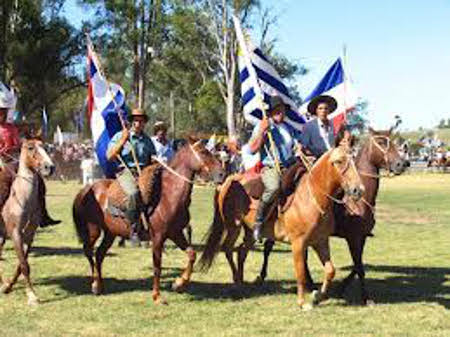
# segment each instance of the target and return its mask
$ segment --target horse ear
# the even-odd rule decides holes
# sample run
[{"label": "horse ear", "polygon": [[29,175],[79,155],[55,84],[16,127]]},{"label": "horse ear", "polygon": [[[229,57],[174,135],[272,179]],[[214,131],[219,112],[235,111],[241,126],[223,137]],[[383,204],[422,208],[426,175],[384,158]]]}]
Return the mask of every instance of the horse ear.
[{"label": "horse ear", "polygon": [[196,143],[199,139],[199,138],[193,135],[188,135],[187,139],[188,141],[191,145]]},{"label": "horse ear", "polygon": [[375,132],[375,130],[371,127],[369,125],[368,130],[371,135],[373,135]]}]

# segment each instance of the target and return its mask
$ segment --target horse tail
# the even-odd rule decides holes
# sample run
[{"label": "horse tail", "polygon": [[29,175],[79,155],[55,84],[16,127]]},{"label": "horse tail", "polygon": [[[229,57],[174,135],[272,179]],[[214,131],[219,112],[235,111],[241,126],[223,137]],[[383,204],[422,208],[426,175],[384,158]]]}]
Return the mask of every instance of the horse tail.
[{"label": "horse tail", "polygon": [[86,212],[83,212],[83,209],[86,204],[86,196],[91,192],[92,194],[92,185],[88,185],[83,188],[80,191],[76,196],[74,200],[72,208],[72,212],[73,220],[78,238],[81,243],[87,243],[89,239],[89,231],[85,217]]},{"label": "horse tail", "polygon": [[218,201],[220,192],[216,192],[214,199],[214,218],[212,223],[204,239],[205,243],[204,251],[203,252],[198,263],[200,271],[206,272],[212,265],[215,258],[220,249],[221,245],[222,238],[225,231],[225,224],[221,216]]}]

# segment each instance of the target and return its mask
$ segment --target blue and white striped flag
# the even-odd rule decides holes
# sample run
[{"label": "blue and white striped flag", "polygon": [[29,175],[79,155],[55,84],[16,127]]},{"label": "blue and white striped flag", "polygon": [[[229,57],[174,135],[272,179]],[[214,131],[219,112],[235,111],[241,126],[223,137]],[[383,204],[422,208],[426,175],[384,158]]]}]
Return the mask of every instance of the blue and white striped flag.
[{"label": "blue and white striped flag", "polygon": [[48,117],[47,112],[45,107],[43,107],[42,114],[42,130],[44,137],[46,137],[48,133]]},{"label": "blue and white striped flag", "polygon": [[238,19],[233,16],[239,47],[238,58],[239,72],[239,76],[241,84],[241,93],[244,116],[247,121],[252,124],[257,124],[263,115],[262,109],[269,105],[271,95],[281,97],[285,104],[289,105],[291,109],[287,111],[285,121],[299,131],[301,131],[304,123],[306,122],[306,117],[300,114],[297,109],[296,105],[289,93],[288,89],[284,84],[279,74],[261,50],[255,46],[249,38],[245,37]]}]

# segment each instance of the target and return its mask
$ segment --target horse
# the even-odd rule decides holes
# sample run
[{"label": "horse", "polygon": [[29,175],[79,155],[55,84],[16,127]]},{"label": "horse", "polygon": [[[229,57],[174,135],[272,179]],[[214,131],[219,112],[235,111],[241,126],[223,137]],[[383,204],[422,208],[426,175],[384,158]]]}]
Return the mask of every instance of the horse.
[{"label": "horse", "polygon": [[[375,225],[375,209],[380,177],[380,169],[384,169],[387,171],[396,175],[403,173],[407,163],[403,160],[396,147],[392,139],[392,133],[393,129],[382,131],[376,131],[369,128],[369,135],[366,141],[361,147],[357,155],[355,162],[358,171],[364,186],[364,193],[362,198],[358,202],[354,203],[351,201],[346,205],[334,203],[335,229],[333,235],[345,239],[348,245],[353,262],[353,267],[351,272],[344,280],[341,286],[340,292],[342,295],[357,274],[360,280],[361,298],[363,304],[371,303],[365,287],[365,272],[362,258],[365,244],[366,238],[372,236],[372,232]],[[268,259],[274,244],[274,240],[266,240],[264,247],[264,260],[257,282],[263,282],[267,274]],[[313,288],[313,282],[307,264],[305,264],[308,288]]]},{"label": "horse", "polygon": [[[272,206],[265,219],[264,235],[278,241],[290,241],[294,260],[294,265],[297,281],[297,304],[304,309],[310,309],[313,305],[305,303],[304,293],[305,285],[305,277],[304,262],[306,248],[311,245],[319,256],[324,268],[325,274],[321,291],[314,294],[312,304],[317,304],[326,293],[334,276],[335,270],[330,258],[329,237],[333,230],[333,218],[331,214],[333,196],[341,187],[345,194],[358,201],[364,189],[350,153],[351,149],[350,142],[331,149],[320,158],[309,171],[302,176],[295,190],[290,203],[283,212],[276,212],[277,205]],[[206,237],[206,242],[204,251],[199,262],[202,270],[207,271],[221,247],[224,251],[233,275],[233,279],[236,284],[243,282],[244,263],[249,250],[253,245],[252,229],[255,216],[255,202],[235,176],[229,176],[215,196],[215,210],[213,222]],[[233,248],[243,226],[245,232],[244,241],[238,248],[238,266],[236,267],[233,257]]]},{"label": "horse", "polygon": [[[226,176],[219,161],[207,150],[201,141],[190,139],[188,143],[178,150],[168,166],[164,166],[161,176],[160,196],[159,201],[149,217],[149,223],[148,234],[152,241],[154,278],[152,298],[155,304],[166,304],[160,293],[160,284],[162,257],[165,240],[170,239],[182,250],[186,252],[188,258],[188,262],[181,276],[176,279],[173,285],[173,290],[180,291],[189,283],[196,257],[195,251],[184,235],[183,230],[189,223],[190,217],[189,209],[194,177],[197,174],[205,180],[221,183]],[[104,289],[101,268],[106,253],[113,243],[116,236],[129,237],[130,227],[125,219],[111,216],[105,209],[108,197],[107,190],[113,180],[103,179],[82,189],[75,198],[73,205],[73,218],[77,234],[83,245],[84,253],[88,260],[91,268],[91,287],[92,293],[97,295],[102,293]],[[94,256],[94,244],[103,232],[103,239]],[[150,166],[142,171],[141,177],[145,177]]]},{"label": "horse", "polygon": [[30,267],[28,261],[28,257],[37,227],[42,222],[45,212],[42,201],[40,199],[42,196],[39,185],[42,184],[40,175],[47,177],[51,175],[55,170],[55,166],[44,148],[42,140],[38,138],[24,140],[21,149],[18,170],[12,183],[10,190],[9,196],[4,205],[2,211],[2,221],[0,221],[0,231],[3,237],[8,237],[12,239],[19,262],[16,268],[13,278],[9,281],[4,280],[0,290],[3,293],[10,293],[20,274],[24,275],[26,283],[26,291],[29,306],[38,304],[39,300],[33,288],[30,276]]}]

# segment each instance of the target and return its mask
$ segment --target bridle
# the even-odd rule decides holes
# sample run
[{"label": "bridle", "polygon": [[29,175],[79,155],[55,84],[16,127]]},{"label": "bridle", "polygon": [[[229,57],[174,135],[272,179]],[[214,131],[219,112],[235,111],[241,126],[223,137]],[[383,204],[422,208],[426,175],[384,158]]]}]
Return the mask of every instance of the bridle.
[{"label": "bridle", "polygon": [[[383,158],[388,169],[389,169],[390,164],[388,156],[388,153],[390,146],[391,139],[387,136],[379,135],[372,135],[371,137],[370,135],[370,140],[369,151],[371,156],[373,151],[373,145],[372,147],[373,143],[383,155]],[[386,148],[384,148],[375,140],[379,138],[384,139],[385,139],[387,143]]]}]

